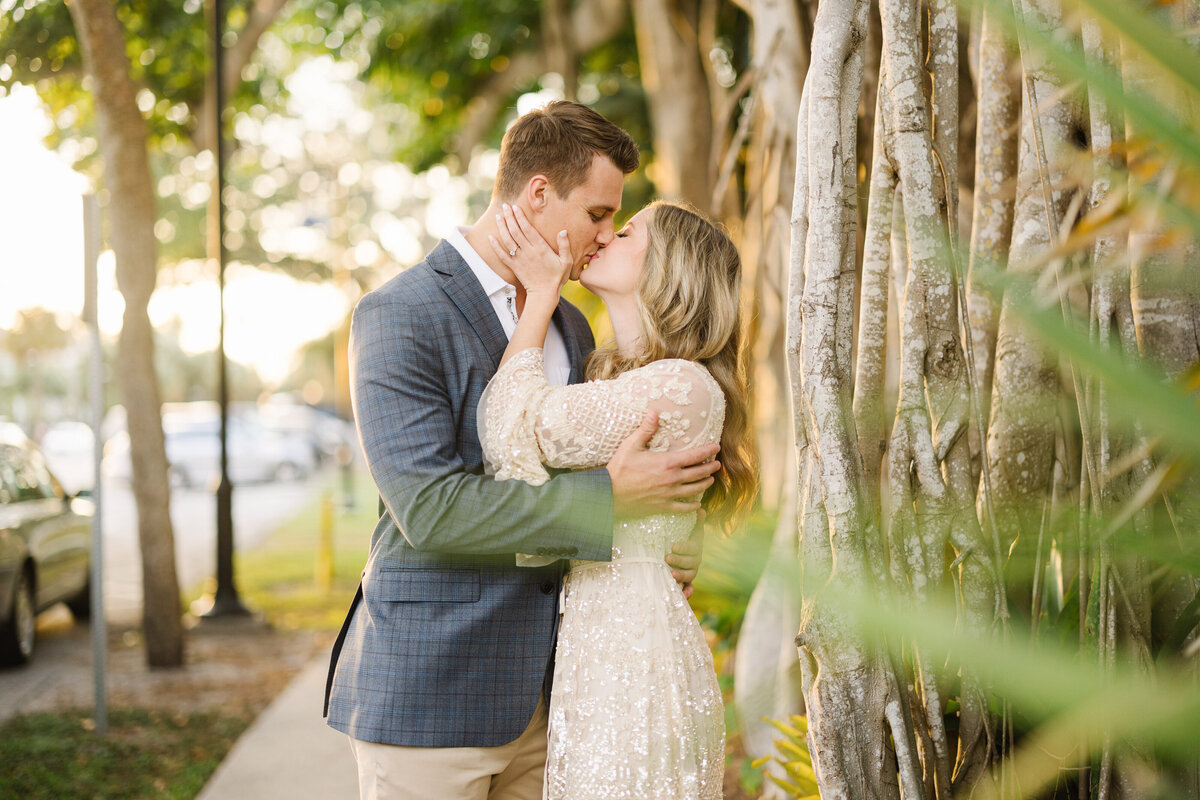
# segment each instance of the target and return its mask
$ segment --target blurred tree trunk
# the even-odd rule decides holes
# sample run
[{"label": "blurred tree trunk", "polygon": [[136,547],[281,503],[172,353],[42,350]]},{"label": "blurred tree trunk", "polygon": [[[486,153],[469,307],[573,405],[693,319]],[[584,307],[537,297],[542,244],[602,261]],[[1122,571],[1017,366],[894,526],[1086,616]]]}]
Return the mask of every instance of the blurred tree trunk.
[{"label": "blurred tree trunk", "polygon": [[147,306],[156,281],[155,203],[147,153],[145,123],[136,104],[136,88],[131,81],[122,28],[111,0],[75,0],[69,5],[88,74],[92,78],[106,186],[109,196],[112,244],[116,260],[118,284],[126,303],[117,359],[118,386],[126,409],[132,461],[132,483],[137,505],[143,584],[143,622],[148,664],[155,667],[183,665],[184,640],[169,502],[168,470],[162,429],[159,391],[153,363],[154,347]]},{"label": "blurred tree trunk", "polygon": [[71,338],[67,331],[61,328],[54,313],[43,308],[32,308],[18,312],[13,328],[3,340],[3,345],[16,359],[18,376],[28,376],[30,380],[29,390],[31,398],[27,417],[21,420],[27,432],[35,439],[40,437],[42,424],[41,415],[44,398],[44,358],[47,354],[62,350],[70,344]]},{"label": "blurred tree trunk", "polygon": [[[753,0],[744,7],[752,19],[751,58],[752,81],[747,109],[739,123],[739,128],[749,126],[743,207],[735,229],[740,231],[745,291],[752,301],[753,388],[763,503],[769,510],[780,506],[794,470],[784,468],[791,455],[791,441],[779,435],[778,420],[782,409],[788,406],[787,369],[784,353],[786,314],[784,306],[790,245],[791,208],[795,183],[796,123],[802,86],[808,69],[810,30],[806,5],[802,0]],[[731,181],[738,150],[731,147],[724,157],[716,192],[722,192],[722,184]],[[713,208],[721,207],[714,198]]]},{"label": "blurred tree trunk", "polygon": [[[1167,379],[1195,392],[1200,364],[1200,245],[1193,236],[1180,239],[1178,230],[1171,231],[1159,207],[1156,214],[1146,217],[1131,232],[1129,250],[1134,256],[1130,277],[1129,303],[1120,319],[1126,332],[1131,315],[1134,336],[1122,335],[1122,342],[1130,349],[1136,346],[1140,356],[1161,369]],[[1200,675],[1200,665],[1195,656],[1200,635],[1200,578],[1173,569],[1150,584],[1152,591],[1139,594],[1149,623],[1141,638],[1150,640],[1151,655],[1158,664],[1178,666],[1182,660],[1195,681]],[[1144,460],[1138,473],[1146,484],[1177,474],[1178,484],[1166,481],[1161,502],[1154,501],[1159,526],[1179,541],[1200,528],[1200,471],[1169,462],[1152,466]],[[1200,44],[1200,3],[1193,1],[1169,3],[1158,10],[1176,30],[1186,31],[1193,53]],[[1121,59],[1126,71],[1125,92],[1154,92],[1155,77],[1144,68],[1143,56],[1122,52]],[[1163,99],[1176,117],[1195,127],[1200,116],[1196,95],[1170,91]],[[1172,772],[1182,795],[1200,798],[1200,752],[1182,767]],[[1167,162],[1155,178],[1153,192],[1166,192],[1178,180],[1177,165]],[[1118,125],[1114,122],[1114,148],[1125,143]],[[1139,137],[1142,133],[1136,124],[1126,126],[1129,138]],[[1138,563],[1139,574],[1148,571],[1144,563]]]},{"label": "blurred tree trunk", "polygon": [[[1098,520],[1118,514],[1153,469],[1149,458],[1137,459],[1131,470],[1114,469],[1118,460],[1125,460],[1147,445],[1142,437],[1129,437],[1112,425],[1107,412],[1108,398],[1103,388],[1088,384],[1080,401],[1082,418],[1095,425],[1095,441],[1085,441],[1086,490],[1080,500]],[[1137,588],[1145,585],[1140,575],[1144,566],[1137,557],[1119,558],[1110,545],[1101,544],[1096,554],[1080,551],[1081,562],[1094,557],[1098,568],[1089,577],[1090,593],[1096,598],[1095,645],[1101,664],[1111,667],[1116,661],[1119,643],[1140,640],[1135,648],[1146,654],[1137,660],[1147,667],[1150,642],[1140,635],[1129,637],[1130,628],[1140,628],[1139,619],[1148,624],[1149,609]],[[1130,293],[1130,271],[1120,252],[1126,245],[1116,234],[1098,236],[1088,255],[1095,275],[1089,311],[1092,342],[1099,348],[1117,348],[1131,356],[1137,353],[1137,335]],[[1122,165],[1125,121],[1120,113],[1110,108],[1101,97],[1090,97],[1088,106],[1089,142],[1095,169],[1087,200],[1087,213],[1101,216],[1114,198],[1110,171]],[[1087,60],[1098,69],[1117,69],[1121,63],[1119,48],[1092,19],[1083,24],[1083,39]],[[1139,797],[1125,782],[1119,764],[1114,775],[1114,755],[1108,742],[1095,780],[1098,798]],[[1132,589],[1129,606],[1115,601],[1118,582]],[[1147,526],[1145,512],[1130,528]]]},{"label": "blurred tree trunk", "polygon": [[569,20],[569,11],[566,0],[543,0],[541,10],[542,25],[547,46],[547,64],[560,74],[563,80],[563,90],[565,99],[575,101],[578,79],[578,58],[571,35]]},{"label": "blurred tree trunk", "polygon": [[[627,0],[581,0],[576,3],[564,4],[570,7],[565,19],[554,21],[544,47],[523,51],[514,56],[505,70],[495,73],[481,85],[472,100],[463,125],[455,137],[451,154],[457,158],[458,169],[465,172],[477,147],[486,140],[498,117],[505,112],[514,93],[521,87],[535,80],[548,71],[562,68],[561,59],[568,49],[577,59],[618,35],[627,25]],[[572,86],[564,93],[573,94],[576,88]],[[565,13],[566,9],[559,5],[555,9]],[[711,130],[711,119],[705,122]],[[563,75],[565,81],[571,76]]]},{"label": "blurred tree trunk", "polygon": [[[1200,250],[1194,238],[1173,233],[1160,204],[1143,198],[1165,196],[1178,179],[1176,164],[1158,163],[1159,155],[1144,147],[1148,138],[1137,122],[1102,104],[1093,104],[1091,119],[1093,157],[1102,168],[1129,167],[1129,196],[1141,199],[1145,212],[1135,217],[1128,234],[1128,265],[1121,261],[1123,243],[1111,236],[1098,238],[1093,248],[1093,267],[1104,290],[1094,302],[1093,330],[1100,345],[1119,346],[1151,366],[1169,382],[1185,383],[1200,361],[1200,338],[1197,334],[1200,306]],[[1171,571],[1154,576],[1145,558],[1101,545],[1096,588],[1100,618],[1100,651],[1107,665],[1123,663],[1150,675],[1157,661],[1176,664],[1187,640],[1196,636],[1197,611],[1194,604],[1200,584],[1195,577]],[[1124,534],[1140,540],[1153,535],[1155,527],[1170,529],[1177,536],[1196,529],[1200,476],[1185,469],[1177,480],[1167,479],[1173,463],[1156,463],[1146,437],[1121,435],[1108,426],[1103,393],[1100,397],[1098,441],[1091,456],[1100,486],[1092,501],[1100,519],[1126,519]],[[1180,120],[1195,119],[1194,99],[1174,90],[1144,55],[1126,41],[1116,42],[1095,23],[1084,26],[1084,40],[1090,60],[1122,71],[1125,93],[1152,97]],[[1153,756],[1140,748],[1106,743],[1098,779],[1098,798],[1141,798],[1138,773]],[[1196,29],[1197,5],[1175,2],[1147,11],[1175,29]],[[1112,204],[1109,171],[1097,169],[1090,204],[1101,209]],[[1177,777],[1183,791],[1200,792],[1200,775],[1194,758],[1192,769]],[[1127,471],[1113,468],[1115,461],[1135,462]],[[1162,508],[1145,498],[1161,494]]]},{"label": "blurred tree trunk", "polygon": [[712,196],[712,178],[709,167],[712,144],[713,119],[708,79],[702,59],[708,56],[700,50],[700,0],[636,0],[632,3],[642,82],[648,97],[655,158],[651,177],[660,195],[667,199],[684,200],[702,209],[707,208]]},{"label": "blurred tree trunk", "polygon": [[[750,333],[752,393],[763,506],[779,514],[768,567],[752,594],[739,635],[734,685],[743,745],[752,760],[773,753],[777,731],[761,718],[785,719],[804,710],[799,661],[791,643],[799,624],[799,589],[790,578],[798,566],[795,531],[798,502],[795,475],[795,449],[790,435],[780,435],[779,420],[789,404],[785,344],[786,324],[785,295],[789,257],[791,206],[795,183],[796,123],[802,85],[808,68],[808,44],[811,34],[808,7],[800,0],[752,0],[742,7],[752,19],[749,99],[720,165],[712,206],[719,209],[724,185],[733,181],[740,134],[747,140],[744,197],[733,230],[740,231],[744,290],[753,308]],[[763,788],[765,798],[781,797],[779,786],[767,781]],[[782,769],[772,760],[766,769],[783,778]]]},{"label": "blurred tree trunk", "polygon": [[[281,12],[288,0],[253,0],[242,28],[236,32],[236,41],[224,49],[222,58],[224,90],[223,97],[231,97],[242,80],[243,71],[249,64],[256,51],[259,40]],[[214,129],[212,117],[216,105],[206,99],[197,106],[197,124],[191,132],[191,139],[197,151],[213,150],[213,143],[209,141],[210,132]],[[209,93],[207,85],[204,90]]]},{"label": "blurred tree trunk", "polygon": [[[734,671],[734,700],[744,750],[751,761],[775,753],[778,731],[763,719],[786,720],[792,715],[804,713],[800,665],[793,640],[800,623],[799,593],[795,581],[798,565],[796,527],[797,501],[795,483],[790,481],[778,510],[778,516],[765,568],[750,597],[738,635]],[[775,782],[764,781],[761,798],[768,800],[788,797]],[[777,761],[771,760],[764,765],[767,773],[783,780],[787,775]]]}]

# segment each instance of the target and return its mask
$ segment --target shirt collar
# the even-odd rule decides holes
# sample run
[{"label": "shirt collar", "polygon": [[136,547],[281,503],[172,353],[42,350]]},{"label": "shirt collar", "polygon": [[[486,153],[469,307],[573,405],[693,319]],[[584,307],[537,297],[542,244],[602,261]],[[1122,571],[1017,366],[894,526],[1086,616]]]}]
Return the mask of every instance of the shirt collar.
[{"label": "shirt collar", "polygon": [[498,294],[505,294],[506,288],[515,291],[515,287],[505,281],[493,270],[489,266],[466,239],[466,234],[470,231],[469,227],[454,227],[445,238],[460,254],[475,275],[488,297],[492,297]]}]

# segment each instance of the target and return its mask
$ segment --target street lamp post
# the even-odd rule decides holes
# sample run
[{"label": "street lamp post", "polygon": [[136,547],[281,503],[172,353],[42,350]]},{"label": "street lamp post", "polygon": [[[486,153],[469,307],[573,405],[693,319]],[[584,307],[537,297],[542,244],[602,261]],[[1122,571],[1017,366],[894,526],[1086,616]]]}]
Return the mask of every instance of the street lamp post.
[{"label": "street lamp post", "polygon": [[223,114],[225,102],[222,56],[223,0],[211,0],[206,4],[207,26],[210,42],[209,94],[212,103],[209,136],[214,160],[213,187],[208,208],[208,256],[217,261],[220,311],[218,353],[218,401],[220,412],[220,481],[217,489],[216,590],[212,606],[203,616],[209,618],[245,615],[249,613],[239,599],[234,577],[233,553],[232,485],[229,475],[228,452],[228,375],[225,345],[225,316],[224,299],[226,252],[224,242],[224,133]]}]

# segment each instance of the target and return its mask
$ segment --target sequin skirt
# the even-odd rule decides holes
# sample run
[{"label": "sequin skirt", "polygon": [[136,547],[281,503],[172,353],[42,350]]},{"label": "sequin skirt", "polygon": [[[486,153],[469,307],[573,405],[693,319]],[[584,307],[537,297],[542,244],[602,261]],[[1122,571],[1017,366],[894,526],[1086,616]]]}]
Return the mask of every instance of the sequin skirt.
[{"label": "sequin skirt", "polygon": [[660,559],[638,558],[573,568],[567,576],[551,703],[545,798],[556,800],[700,800],[721,798],[724,766],[724,712],[711,655],[699,623],[667,567]]}]

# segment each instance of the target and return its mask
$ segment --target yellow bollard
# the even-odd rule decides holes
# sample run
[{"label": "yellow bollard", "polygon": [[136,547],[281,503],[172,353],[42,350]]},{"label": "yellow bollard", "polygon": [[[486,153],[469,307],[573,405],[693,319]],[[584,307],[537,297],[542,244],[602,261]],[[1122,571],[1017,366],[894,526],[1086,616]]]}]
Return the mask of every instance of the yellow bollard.
[{"label": "yellow bollard", "polygon": [[334,506],[331,494],[326,491],[322,496],[320,507],[320,518],[319,537],[315,560],[315,584],[318,590],[327,593],[331,590],[334,569],[333,558],[333,534]]}]

